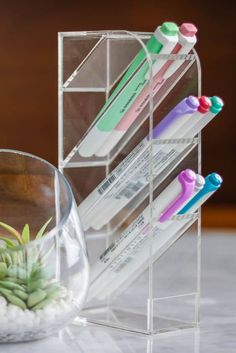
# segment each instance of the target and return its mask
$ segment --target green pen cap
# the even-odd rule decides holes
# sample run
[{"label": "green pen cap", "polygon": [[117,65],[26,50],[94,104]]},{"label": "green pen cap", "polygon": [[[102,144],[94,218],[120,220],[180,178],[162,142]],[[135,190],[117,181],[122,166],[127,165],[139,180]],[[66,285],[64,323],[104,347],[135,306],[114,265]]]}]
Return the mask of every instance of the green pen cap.
[{"label": "green pen cap", "polygon": [[218,114],[222,109],[224,105],[224,103],[222,99],[216,96],[214,96],[210,98],[212,104],[210,108],[210,111],[215,114]]},{"label": "green pen cap", "polygon": [[163,34],[164,34],[168,36],[175,36],[178,32],[179,29],[177,25],[173,22],[165,22],[161,25],[160,30]]}]

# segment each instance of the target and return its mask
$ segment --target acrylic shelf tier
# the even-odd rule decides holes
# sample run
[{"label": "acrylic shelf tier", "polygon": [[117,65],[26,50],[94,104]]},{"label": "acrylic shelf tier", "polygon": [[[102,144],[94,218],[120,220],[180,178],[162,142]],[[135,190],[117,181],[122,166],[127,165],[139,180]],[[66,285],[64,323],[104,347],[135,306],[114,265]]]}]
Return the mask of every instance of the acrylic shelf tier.
[{"label": "acrylic shelf tier", "polygon": [[[149,207],[149,226],[145,242],[146,255],[140,267],[133,270],[129,267],[130,276],[124,281],[121,274],[122,266],[128,266],[129,257],[127,252],[121,255],[127,257],[117,268],[117,276],[105,270],[96,285],[97,294],[89,293],[87,304],[82,315],[88,321],[99,324],[149,334],[197,326],[199,318],[200,272],[200,245],[201,237],[200,212],[183,216],[175,216],[167,234],[168,238],[158,234],[158,239],[164,239],[156,250],[155,245],[158,232],[156,227],[153,201],[161,192],[183,169],[190,168],[199,173],[201,169],[201,135],[179,137],[168,139],[149,139],[149,144],[141,145],[146,136],[152,136],[153,127],[182,99],[190,95],[200,96],[200,65],[196,52],[192,51],[189,55],[168,55],[168,61],[180,60],[181,64],[177,71],[165,80],[159,82],[159,87],[155,92],[155,80],[152,74],[153,63],[159,60],[167,60],[165,56],[147,53],[145,44],[152,34],[122,31],[101,31],[99,32],[64,32],[59,35],[59,168],[70,181],[77,203],[86,238],[91,270],[100,257],[138,218],[146,207]],[[127,130],[114,148],[105,156],[82,156],[79,151],[82,143],[93,127],[99,112],[116,88],[133,59],[140,50],[144,51],[143,65],[145,63],[150,76],[146,85],[148,93],[146,102],[131,127]],[[100,183],[99,195],[88,206],[83,208],[86,199]],[[141,162],[143,167],[141,174],[137,175],[136,170]],[[183,251],[190,242],[192,251]],[[142,256],[138,248],[136,256]]]}]

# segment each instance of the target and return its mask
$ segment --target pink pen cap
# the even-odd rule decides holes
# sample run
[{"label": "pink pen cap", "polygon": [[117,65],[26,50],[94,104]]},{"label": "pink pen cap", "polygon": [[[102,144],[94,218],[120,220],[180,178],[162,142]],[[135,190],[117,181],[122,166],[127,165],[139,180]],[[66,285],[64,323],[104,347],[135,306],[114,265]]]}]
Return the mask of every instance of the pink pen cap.
[{"label": "pink pen cap", "polygon": [[191,23],[183,23],[179,28],[179,32],[184,36],[189,37],[194,37],[192,36],[196,35],[197,31],[198,31],[195,25]]}]

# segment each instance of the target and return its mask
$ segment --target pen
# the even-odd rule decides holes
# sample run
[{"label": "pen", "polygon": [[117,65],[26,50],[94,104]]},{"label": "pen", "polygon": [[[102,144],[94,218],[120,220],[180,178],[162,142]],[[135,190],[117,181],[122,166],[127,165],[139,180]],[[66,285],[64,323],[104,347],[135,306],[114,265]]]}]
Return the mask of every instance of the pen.
[{"label": "pen", "polygon": [[[163,223],[168,225],[163,229],[158,223],[154,231],[154,237],[151,243],[143,244],[127,257],[125,262],[118,267],[114,268],[116,276],[114,276],[112,281],[110,280],[108,285],[97,297],[102,300],[109,295],[117,296],[123,291],[143,272],[148,265],[149,251],[149,247],[152,246],[153,262],[172,244],[186,231],[187,227],[189,228],[194,222],[195,218],[191,219],[176,220],[172,220]],[[194,195],[186,205],[178,214],[193,213],[216,191],[219,189],[222,183],[222,179],[220,175],[216,173],[212,173],[205,178],[205,183],[199,192]]]},{"label": "pen", "polygon": [[[102,215],[105,210],[100,207],[100,214],[98,215],[96,208],[97,203],[103,198],[105,203],[109,202],[105,198],[106,193],[127,168],[127,172],[122,176],[123,184],[132,178],[132,174],[135,174],[135,179],[139,181],[136,168],[131,169],[134,163],[137,163],[137,158],[142,158],[144,155],[140,155],[140,151],[144,151],[149,145],[149,138],[148,136],[139,143],[136,147],[116,169],[101,183],[98,186],[79,206],[79,210],[85,231],[92,223],[96,223],[98,217]],[[184,126],[194,113],[196,113],[199,106],[199,101],[195,96],[190,96],[185,98],[174,107],[162,120],[153,131],[153,138],[170,138],[175,135],[176,131],[182,127],[184,130]],[[148,163],[148,156],[143,161],[142,166]],[[118,199],[112,201],[116,201],[120,204],[122,203]],[[116,196],[120,189],[116,191]],[[157,149],[161,149],[159,145]],[[148,165],[145,169],[148,170]],[[93,209],[95,213],[94,215],[92,209]],[[141,166],[139,162],[140,168],[141,171]],[[142,183],[142,177],[140,181]],[[111,201],[110,206],[111,208]]]},{"label": "pen", "polygon": [[[135,244],[142,242],[142,238],[145,237],[147,231],[147,227],[149,227],[150,215],[150,208],[148,205],[141,214],[121,235],[99,258],[97,262],[93,266],[91,272],[91,280],[89,296],[90,298],[96,296],[98,292],[102,289],[102,285],[107,284],[102,281],[102,276],[104,271],[111,263],[115,264],[115,261],[121,253],[122,258],[124,257],[126,252]],[[154,210],[154,215],[155,219],[159,219],[160,215],[166,210],[170,203],[177,202],[183,194],[183,189],[189,189],[193,194],[196,182],[196,175],[192,170],[186,169],[179,174],[161,193],[155,200],[153,204]],[[182,197],[182,202],[184,202],[190,197],[190,193],[185,193],[185,198]],[[98,277],[100,277],[99,282],[97,282]],[[95,281],[96,279],[96,283],[92,283]]]},{"label": "pen", "polygon": [[[81,143],[79,147],[79,152],[82,157],[90,157],[100,148],[107,138],[112,130],[114,129],[128,109],[145,86],[148,80],[144,77],[149,68],[149,64],[145,61],[137,69],[134,73],[134,75],[130,75],[130,79],[125,84],[113,100],[109,98],[109,103],[105,110],[103,110],[101,115],[99,114],[94,124]],[[172,50],[175,46],[178,40],[177,31],[178,33],[178,27],[173,22],[165,22],[162,26],[158,27],[154,34],[155,38],[158,43],[155,53],[166,54],[170,54]]]},{"label": "pen", "polygon": [[[123,117],[119,123],[112,132],[100,149],[96,152],[96,156],[102,157],[108,154],[116,145],[125,134],[129,128],[137,118],[142,110],[143,110],[149,101],[150,93],[150,89],[148,85],[146,86],[134,103]],[[153,68],[154,81],[153,84],[153,97],[157,93],[164,83],[166,79],[172,75],[184,62],[181,60],[171,60],[167,61],[163,66],[163,60],[158,60],[154,63]],[[197,28],[193,24],[185,23],[180,26],[178,34],[178,42],[170,54],[176,54],[181,55],[188,54],[194,46],[197,40],[196,38]]]}]

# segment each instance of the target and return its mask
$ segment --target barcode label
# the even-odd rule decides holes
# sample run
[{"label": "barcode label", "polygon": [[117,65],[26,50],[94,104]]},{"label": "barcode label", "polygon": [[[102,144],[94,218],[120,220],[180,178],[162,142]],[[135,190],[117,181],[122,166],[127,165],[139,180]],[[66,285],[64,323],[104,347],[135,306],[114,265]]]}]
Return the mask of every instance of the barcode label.
[{"label": "barcode label", "polygon": [[116,196],[116,199],[120,199],[123,196],[127,198],[128,199],[132,198],[134,194],[138,192],[142,187],[143,189],[144,184],[142,182],[138,181],[136,183],[132,181]]},{"label": "barcode label", "polygon": [[113,174],[101,185],[102,186],[98,188],[98,192],[102,195],[105,191],[112,183],[116,178],[117,177]]}]

